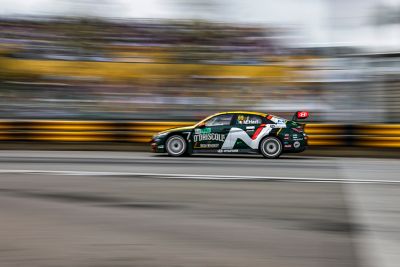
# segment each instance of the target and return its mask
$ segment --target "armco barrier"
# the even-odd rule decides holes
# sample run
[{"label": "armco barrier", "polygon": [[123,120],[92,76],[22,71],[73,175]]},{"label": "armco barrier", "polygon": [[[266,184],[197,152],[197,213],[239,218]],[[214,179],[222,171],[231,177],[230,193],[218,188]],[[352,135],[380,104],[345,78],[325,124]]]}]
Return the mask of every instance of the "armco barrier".
[{"label": "armco barrier", "polygon": [[359,146],[368,147],[396,148],[400,148],[400,124],[375,124],[373,125],[360,125],[355,127],[355,133],[357,134],[357,138],[355,140],[355,145]]},{"label": "armco barrier", "polygon": [[8,121],[4,120],[0,122],[0,140],[7,141],[50,141],[73,142],[135,142],[142,143],[149,142],[154,134],[160,131],[172,128],[185,126],[194,124],[191,122],[143,122],[139,121],[129,122],[101,121],[65,121],[45,120],[23,121]]},{"label": "armco barrier", "polygon": [[[0,123],[0,141],[45,141],[49,142],[53,141],[64,142],[125,142],[146,143],[150,141],[152,136],[157,132],[172,128],[193,125],[195,122],[135,121],[71,121],[49,120],[21,120],[17,121],[7,120],[2,120]],[[400,125],[396,124],[356,125],[326,124],[317,124],[312,123],[306,124],[305,131],[309,137],[309,146],[347,146],[390,147],[400,148]]]},{"label": "armco barrier", "polygon": [[309,142],[308,142],[310,146],[343,146],[347,144],[350,138],[347,134],[347,126],[343,125],[335,124],[306,124],[305,131],[309,137]]}]

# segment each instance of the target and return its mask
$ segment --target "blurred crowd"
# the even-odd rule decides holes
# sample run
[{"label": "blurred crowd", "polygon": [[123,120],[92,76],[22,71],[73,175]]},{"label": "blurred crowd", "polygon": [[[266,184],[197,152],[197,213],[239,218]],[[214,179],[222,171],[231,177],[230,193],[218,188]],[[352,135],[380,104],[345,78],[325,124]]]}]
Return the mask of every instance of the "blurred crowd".
[{"label": "blurred crowd", "polygon": [[4,19],[0,21],[1,43],[21,48],[12,55],[17,58],[69,60],[128,62],[179,63],[226,64],[264,64],[267,60],[266,56],[284,54],[283,48],[278,42],[280,34],[278,29],[267,29],[260,27],[248,25],[232,25],[220,23],[210,23],[202,21],[191,21],[179,20],[175,21],[143,20],[110,20],[62,18],[32,18],[28,19]]},{"label": "blurred crowd", "polygon": [[196,120],[218,111],[243,109],[269,112],[288,117],[296,110],[307,109],[313,114],[311,121],[377,122],[400,121],[400,97],[399,84],[400,58],[398,54],[372,54],[356,48],[343,49],[327,48],[322,49],[298,48],[293,44],[288,29],[255,25],[243,25],[200,21],[168,20],[106,20],[94,19],[29,17],[31,18],[0,19],[0,107],[1,117],[7,119],[83,119],[158,120]]}]

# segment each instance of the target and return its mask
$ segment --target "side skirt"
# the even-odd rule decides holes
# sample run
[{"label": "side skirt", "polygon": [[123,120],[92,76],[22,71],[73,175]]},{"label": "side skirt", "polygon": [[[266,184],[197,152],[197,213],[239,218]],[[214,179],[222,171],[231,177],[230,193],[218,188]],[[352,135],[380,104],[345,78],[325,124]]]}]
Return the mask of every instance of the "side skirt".
[{"label": "side skirt", "polygon": [[257,154],[259,153],[258,150],[252,149],[227,149],[209,150],[202,149],[200,150],[193,150],[193,153],[196,154],[207,153],[207,154],[211,153],[220,154]]}]

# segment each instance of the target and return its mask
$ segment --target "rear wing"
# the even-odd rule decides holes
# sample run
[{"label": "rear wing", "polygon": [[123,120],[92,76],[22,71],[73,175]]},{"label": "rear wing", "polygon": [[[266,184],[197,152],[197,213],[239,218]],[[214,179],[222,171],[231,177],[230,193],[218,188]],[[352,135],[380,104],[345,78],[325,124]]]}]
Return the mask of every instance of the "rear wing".
[{"label": "rear wing", "polygon": [[293,115],[292,120],[293,121],[298,121],[300,119],[304,119],[308,118],[309,114],[309,112],[305,111],[298,111]]}]

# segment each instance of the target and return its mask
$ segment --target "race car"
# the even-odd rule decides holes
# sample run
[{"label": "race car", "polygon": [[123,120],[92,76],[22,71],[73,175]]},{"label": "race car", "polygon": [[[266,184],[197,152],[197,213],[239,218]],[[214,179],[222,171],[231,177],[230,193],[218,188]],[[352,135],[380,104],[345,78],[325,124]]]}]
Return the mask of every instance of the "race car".
[{"label": "race car", "polygon": [[260,153],[266,158],[278,158],[282,153],[297,152],[301,152],[305,150],[307,146],[307,136],[304,132],[304,124],[298,123],[297,119],[304,119],[308,117],[309,113],[305,111],[297,111],[291,120],[287,120],[273,115],[257,112],[235,111],[214,114],[192,126],[170,129],[159,133],[153,136],[151,143],[153,152],[160,153],[168,153],[168,155],[176,157],[196,153]]}]

